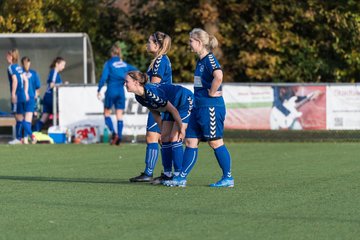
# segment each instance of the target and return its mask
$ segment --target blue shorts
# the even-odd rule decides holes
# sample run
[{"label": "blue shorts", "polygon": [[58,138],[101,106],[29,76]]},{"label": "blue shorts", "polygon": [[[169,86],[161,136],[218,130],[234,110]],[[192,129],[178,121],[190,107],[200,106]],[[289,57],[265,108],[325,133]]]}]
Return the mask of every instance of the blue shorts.
[{"label": "blue shorts", "polygon": [[28,112],[34,112],[35,110],[35,99],[34,97],[30,97],[28,101],[26,103],[25,111]]},{"label": "blue shorts", "polygon": [[[191,112],[192,112],[194,99],[193,100],[193,95],[189,90],[190,94],[184,94],[182,95],[180,100],[177,104],[177,109],[181,118],[183,123],[189,123]],[[165,112],[163,117],[162,120],[165,121],[170,121],[174,122],[175,121],[173,117],[170,112]]]},{"label": "blue shorts", "polygon": [[161,131],[158,125],[153,117],[153,116],[151,112],[148,113],[147,126],[147,131],[152,132],[162,133],[161,132]]},{"label": "blue shorts", "polygon": [[215,140],[223,138],[224,127],[224,123],[226,112],[225,106],[216,106],[210,107],[195,107],[190,115],[190,119],[186,133],[186,138],[197,138],[203,141],[208,141]]},{"label": "blue shorts", "polygon": [[45,113],[52,114],[53,112],[53,100],[51,95],[47,94],[46,93],[43,99],[43,113]]},{"label": "blue shorts", "polygon": [[15,104],[12,103],[11,105],[11,109],[12,113],[19,114],[25,114],[25,110],[26,104],[25,102],[18,102]]},{"label": "blue shorts", "polygon": [[111,109],[114,104],[115,109],[119,109],[124,110],[125,108],[125,95],[120,92],[122,91],[117,92],[111,91],[106,91],[105,95],[104,104],[104,108],[109,109]]}]

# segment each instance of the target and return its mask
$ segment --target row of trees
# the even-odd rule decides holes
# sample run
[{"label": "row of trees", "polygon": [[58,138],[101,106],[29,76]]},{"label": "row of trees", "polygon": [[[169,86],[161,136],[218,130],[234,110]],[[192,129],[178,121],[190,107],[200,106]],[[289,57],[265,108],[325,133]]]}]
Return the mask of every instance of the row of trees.
[{"label": "row of trees", "polygon": [[225,72],[225,81],[244,82],[360,82],[360,2],[356,0],[323,1],[319,0],[254,0],[184,0],[180,1],[158,0],[75,0],[3,0],[0,4],[0,32],[85,32],[89,34],[94,50],[98,76],[101,72],[102,64],[107,58],[108,49],[114,41],[119,40],[123,43],[125,59],[145,71],[150,59],[144,46],[149,35],[158,30],[168,33],[172,38],[172,49],[169,55],[172,62],[174,80],[178,82],[192,82],[194,68],[196,60],[194,54],[190,53],[188,45],[189,32],[195,27],[201,27],[214,34],[221,44],[216,53]]}]

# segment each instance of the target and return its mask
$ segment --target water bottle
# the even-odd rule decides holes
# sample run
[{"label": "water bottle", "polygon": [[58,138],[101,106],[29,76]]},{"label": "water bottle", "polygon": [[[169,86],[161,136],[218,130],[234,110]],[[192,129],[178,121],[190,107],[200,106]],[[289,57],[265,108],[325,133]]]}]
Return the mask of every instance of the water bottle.
[{"label": "water bottle", "polygon": [[109,143],[109,131],[107,127],[104,127],[103,134],[103,143]]},{"label": "water bottle", "polygon": [[70,128],[67,128],[66,133],[66,143],[71,143],[72,141],[72,136]]}]

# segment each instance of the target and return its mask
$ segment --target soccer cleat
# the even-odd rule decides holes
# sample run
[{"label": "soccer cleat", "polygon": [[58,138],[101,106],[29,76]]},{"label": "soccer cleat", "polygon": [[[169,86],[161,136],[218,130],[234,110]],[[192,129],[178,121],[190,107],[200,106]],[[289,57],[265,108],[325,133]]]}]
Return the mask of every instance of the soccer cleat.
[{"label": "soccer cleat", "polygon": [[172,179],[173,180],[168,180],[163,182],[163,185],[170,187],[186,187],[187,180],[185,179],[187,178],[184,178],[177,176]]},{"label": "soccer cleat", "polygon": [[119,138],[118,137],[115,143],[115,145],[119,146],[121,142],[121,139]]},{"label": "soccer cleat", "polygon": [[151,184],[156,185],[163,184],[165,180],[166,181],[172,180],[172,177],[169,177],[163,173],[162,172],[160,176],[153,179],[151,183]]},{"label": "soccer cleat", "polygon": [[130,182],[149,182],[153,180],[153,177],[151,176],[149,176],[142,172],[140,175],[129,179]]},{"label": "soccer cleat", "polygon": [[110,143],[110,145],[119,145],[117,143],[119,140],[118,135],[115,133],[113,133],[112,136]]},{"label": "soccer cleat", "polygon": [[224,177],[217,182],[209,185],[211,187],[217,188],[224,187],[230,187],[228,188],[234,187],[234,179],[231,177],[225,177],[224,179]]},{"label": "soccer cleat", "polygon": [[8,142],[8,144],[13,145],[22,144],[22,141],[18,139],[15,138],[14,140]]}]

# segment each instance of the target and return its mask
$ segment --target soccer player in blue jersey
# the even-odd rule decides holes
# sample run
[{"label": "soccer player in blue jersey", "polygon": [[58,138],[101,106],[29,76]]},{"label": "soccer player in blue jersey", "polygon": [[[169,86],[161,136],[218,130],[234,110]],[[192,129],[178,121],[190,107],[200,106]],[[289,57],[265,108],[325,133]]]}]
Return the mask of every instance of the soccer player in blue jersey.
[{"label": "soccer player in blue jersey", "polygon": [[28,80],[28,91],[29,99],[26,103],[25,112],[25,118],[23,123],[24,129],[24,144],[28,144],[28,138],[30,138],[31,142],[32,143],[36,143],[36,139],[32,133],[31,125],[32,125],[33,114],[35,110],[36,98],[37,98],[39,94],[40,84],[40,80],[38,75],[36,71],[32,69],[30,69],[31,62],[29,57],[25,56],[21,60],[24,72]]},{"label": "soccer player in blue jersey", "polygon": [[[180,145],[182,151],[182,145],[186,130],[193,106],[194,95],[191,91],[179,85],[167,84],[154,84],[148,83],[148,76],[140,72],[134,71],[128,73],[124,82],[128,92],[135,93],[135,97],[138,102],[149,109],[161,131],[161,140],[175,142]],[[154,167],[156,159],[152,158],[152,162],[148,163]],[[180,153],[180,157],[183,157],[182,153]],[[162,112],[164,113],[163,115],[159,114]]]},{"label": "soccer player in blue jersey", "polygon": [[[146,141],[147,145],[145,159],[145,170],[140,175],[130,179],[131,182],[151,182],[154,184],[159,184],[164,180],[168,180],[172,178],[172,167],[173,157],[172,159],[173,152],[177,153],[183,151],[182,147],[176,142],[171,142],[169,138],[162,139],[162,162],[164,169],[164,173],[162,173],[160,177],[153,179],[153,172],[159,155],[158,144],[160,140],[160,129],[153,117],[152,113],[149,113],[147,122]],[[146,47],[147,47],[147,52],[153,55],[154,57],[147,71],[150,83],[165,84],[172,84],[172,72],[171,63],[166,53],[171,49],[171,37],[164,33],[158,31],[149,36]],[[182,159],[174,159],[174,172],[180,172]],[[170,126],[163,126],[162,131],[170,131]],[[164,136],[170,136],[166,132]]]},{"label": "soccer player in blue jersey", "polygon": [[[108,128],[112,134],[112,138],[111,145],[119,145],[122,139],[123,119],[123,112],[125,107],[124,79],[128,71],[136,70],[136,68],[122,60],[121,55],[121,49],[118,42],[111,47],[110,54],[112,58],[105,62],[100,80],[98,86],[98,91],[97,95],[100,100],[102,96],[100,92],[102,87],[106,84],[107,88],[105,95],[104,104],[104,111],[105,123]],[[111,111],[113,105],[115,107],[117,123],[117,135],[111,119]]]},{"label": "soccer player in blue jersey", "polygon": [[217,47],[218,43],[217,39],[202,29],[196,28],[190,32],[190,38],[189,43],[191,50],[197,54],[199,58],[194,75],[194,85],[195,107],[191,116],[186,134],[186,146],[182,168],[180,175],[167,183],[165,185],[186,187],[186,178],[197,160],[198,150],[198,145],[201,140],[206,141],[213,150],[217,160],[222,170],[222,176],[219,181],[210,185],[210,187],[234,187],[234,180],[231,174],[231,157],[223,141],[223,135],[225,115],[226,112],[224,100],[222,96],[222,90],[223,72],[218,61],[212,52],[213,49]]},{"label": "soccer player in blue jersey", "polygon": [[7,72],[8,72],[8,77],[10,86],[11,100],[11,111],[15,114],[16,124],[16,138],[8,143],[11,144],[21,144],[23,135],[22,133],[24,128],[23,119],[24,121],[25,108],[26,102],[29,98],[28,91],[28,80],[23,71],[22,67],[18,65],[19,53],[18,49],[13,49],[7,52],[6,58],[9,64]]},{"label": "soccer player in blue jersey", "polygon": [[43,110],[42,114],[41,119],[37,121],[35,128],[36,132],[41,130],[43,126],[49,118],[50,114],[54,113],[53,112],[53,91],[54,87],[63,83],[63,82],[59,73],[64,70],[66,63],[65,59],[64,58],[57,56],[53,61],[50,66],[50,72],[47,81],[47,88],[43,98]]}]

